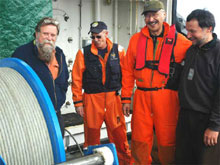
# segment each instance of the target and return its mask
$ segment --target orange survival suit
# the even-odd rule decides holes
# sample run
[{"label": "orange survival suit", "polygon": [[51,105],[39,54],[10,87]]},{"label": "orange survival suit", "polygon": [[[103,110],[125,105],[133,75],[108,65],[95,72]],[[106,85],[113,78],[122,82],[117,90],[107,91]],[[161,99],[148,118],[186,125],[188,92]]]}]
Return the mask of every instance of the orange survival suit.
[{"label": "orange survival suit", "polygon": [[[165,43],[164,39],[167,35],[170,29],[169,25],[164,22],[163,25],[163,35],[154,39],[151,36],[146,25],[139,33],[134,34],[130,40],[126,56],[123,61],[122,70],[122,103],[131,103],[131,97],[134,86],[134,82],[136,82],[137,88],[134,95],[133,106],[133,111],[131,125],[132,132],[131,151],[136,164],[151,164],[152,160],[151,155],[153,140],[154,128],[156,134],[158,145],[158,155],[159,159],[162,164],[168,164],[174,162],[175,140],[175,133],[179,110],[179,102],[176,89],[168,89],[166,85],[171,75],[162,74],[158,71],[157,66],[160,60],[161,52]],[[181,63],[187,50],[192,43],[182,35],[177,33],[174,47],[173,48],[171,62],[175,61],[176,64]],[[137,54],[141,51],[145,52],[145,67],[137,69]],[[144,44],[144,48],[140,49],[141,42],[139,37],[144,36],[146,39]],[[171,72],[174,73],[175,69]]]},{"label": "orange survival suit", "polygon": [[[98,55],[98,49],[95,47],[94,43],[78,51],[73,67],[72,74],[72,81],[73,79],[72,88],[73,98],[75,107],[84,105],[84,126],[85,140],[84,147],[87,147],[89,145],[95,145],[100,144],[100,129],[104,120],[106,125],[109,141],[115,144],[117,151],[119,162],[119,164],[129,164],[131,155],[128,144],[127,139],[126,132],[125,119],[122,110],[121,103],[121,99],[117,91],[121,89],[121,64],[122,58],[125,54],[125,50],[120,46],[113,44],[107,37],[107,53],[105,53],[104,60],[101,55]],[[82,89],[84,89],[84,93],[82,95]]]}]

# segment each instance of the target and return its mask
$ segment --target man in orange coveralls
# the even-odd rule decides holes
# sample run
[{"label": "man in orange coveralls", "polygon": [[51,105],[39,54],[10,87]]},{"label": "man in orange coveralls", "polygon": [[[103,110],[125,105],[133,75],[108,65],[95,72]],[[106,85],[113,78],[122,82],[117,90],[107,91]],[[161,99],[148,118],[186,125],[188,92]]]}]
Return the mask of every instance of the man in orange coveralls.
[{"label": "man in orange coveralls", "polygon": [[[104,120],[106,124],[109,141],[115,144],[118,154],[119,164],[129,164],[131,155],[127,141],[125,119],[122,110],[121,100],[118,92],[121,88],[121,62],[122,58],[125,54],[125,50],[120,45],[112,43],[108,38],[108,33],[106,24],[100,21],[91,23],[89,34],[91,31],[92,44],[85,47],[77,52],[76,58],[73,66],[72,75],[72,81],[73,79],[72,87],[73,99],[77,114],[80,114],[84,119],[84,126],[85,140],[84,147],[100,144],[100,129]],[[84,94],[82,94],[82,89],[84,89]]]},{"label": "man in orange coveralls", "polygon": [[154,128],[156,134],[158,146],[158,156],[161,164],[170,164],[174,162],[175,142],[175,133],[179,110],[179,103],[177,91],[179,75],[182,69],[181,63],[187,50],[192,43],[175,30],[175,26],[170,26],[164,22],[166,15],[163,3],[157,0],[146,1],[143,13],[146,25],[141,31],[133,35],[130,40],[126,56],[123,60],[122,71],[122,98],[124,115],[129,116],[130,112],[131,98],[135,80],[136,81],[137,89],[134,94],[133,111],[131,126],[132,131],[131,152],[136,164],[140,164],[143,165],[152,163],[151,153],[154,133]]}]

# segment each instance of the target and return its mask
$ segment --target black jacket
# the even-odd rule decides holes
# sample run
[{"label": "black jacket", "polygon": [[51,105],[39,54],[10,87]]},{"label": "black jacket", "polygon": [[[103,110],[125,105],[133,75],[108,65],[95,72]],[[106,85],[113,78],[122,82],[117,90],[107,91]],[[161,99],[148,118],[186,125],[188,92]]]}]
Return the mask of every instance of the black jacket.
[{"label": "black jacket", "polygon": [[92,54],[91,49],[91,45],[84,47],[84,57],[86,69],[83,74],[83,89],[86,91],[84,92],[90,94],[95,93],[108,92],[113,91],[117,91],[121,89],[121,75],[120,60],[118,52],[118,45],[113,43],[113,47],[110,52],[108,58],[106,65],[106,81],[104,85],[102,82],[103,72],[101,64],[97,55]]},{"label": "black jacket", "polygon": [[36,73],[39,77],[43,83],[49,95],[54,106],[55,110],[59,112],[61,107],[64,103],[66,99],[66,90],[67,92],[69,73],[68,75],[67,65],[65,60],[65,56],[63,52],[60,48],[56,47],[56,54],[55,54],[57,61],[59,65],[59,70],[58,77],[54,80],[53,81],[52,75],[49,69],[44,62],[39,59],[38,56],[38,51],[36,46],[33,41],[30,42],[16,49],[12,56],[20,59],[26,62]]},{"label": "black jacket", "polygon": [[220,40],[218,40],[216,34],[212,34],[214,39],[200,48],[194,45],[189,48],[186,54],[185,65],[182,74],[179,89],[179,93],[180,105],[182,109],[197,111],[209,115],[210,120],[209,124],[209,128],[216,131],[220,131]]}]

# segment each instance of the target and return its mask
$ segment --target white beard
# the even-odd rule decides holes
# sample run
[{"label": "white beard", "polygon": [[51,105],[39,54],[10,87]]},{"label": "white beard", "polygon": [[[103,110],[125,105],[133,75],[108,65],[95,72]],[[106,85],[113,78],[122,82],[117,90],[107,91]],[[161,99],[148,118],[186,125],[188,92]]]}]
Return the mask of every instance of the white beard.
[{"label": "white beard", "polygon": [[36,41],[36,45],[39,51],[39,56],[38,56],[40,60],[45,61],[43,62],[49,63],[51,61],[52,57],[53,50],[55,49],[55,44],[51,41],[45,40],[41,43],[40,44],[37,38]]}]

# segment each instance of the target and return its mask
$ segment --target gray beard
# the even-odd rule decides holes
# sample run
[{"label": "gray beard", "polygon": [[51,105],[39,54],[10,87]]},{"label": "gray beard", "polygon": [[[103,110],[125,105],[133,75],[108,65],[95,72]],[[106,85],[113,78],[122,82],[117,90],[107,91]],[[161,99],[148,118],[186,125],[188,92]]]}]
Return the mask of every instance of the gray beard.
[{"label": "gray beard", "polygon": [[[47,41],[46,39],[43,43],[39,43],[37,39],[36,41],[36,45],[39,51],[39,53],[38,58],[46,63],[49,63],[51,60],[53,51],[55,48],[55,46],[52,41]],[[48,44],[45,43],[50,43],[50,45]]]}]

